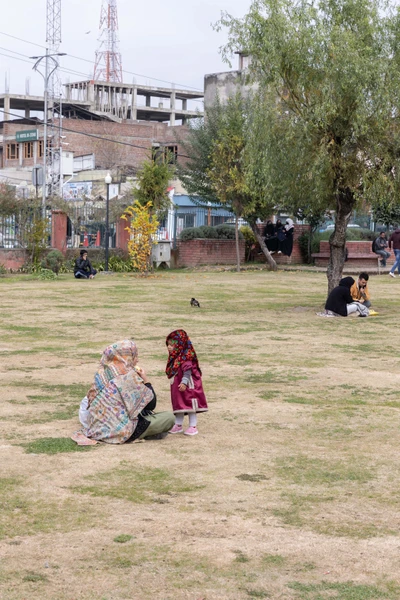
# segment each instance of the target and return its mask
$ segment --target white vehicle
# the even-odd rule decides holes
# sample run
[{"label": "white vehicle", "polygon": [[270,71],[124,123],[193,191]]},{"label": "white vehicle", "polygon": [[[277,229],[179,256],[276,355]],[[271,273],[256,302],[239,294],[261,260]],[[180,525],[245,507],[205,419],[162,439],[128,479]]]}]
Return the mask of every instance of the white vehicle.
[{"label": "white vehicle", "polygon": [[[350,224],[346,227],[349,228],[359,228],[361,227],[357,224]],[[335,228],[335,224],[331,224],[326,227],[326,230],[333,230]]]}]

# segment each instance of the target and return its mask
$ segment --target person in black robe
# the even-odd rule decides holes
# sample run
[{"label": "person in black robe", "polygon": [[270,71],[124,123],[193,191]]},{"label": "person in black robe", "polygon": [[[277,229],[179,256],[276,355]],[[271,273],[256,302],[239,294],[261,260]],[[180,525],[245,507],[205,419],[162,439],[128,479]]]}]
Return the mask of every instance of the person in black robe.
[{"label": "person in black robe", "polygon": [[291,256],[293,249],[294,224],[292,219],[288,218],[284,227],[285,237],[281,244],[280,249],[283,254],[289,257]]},{"label": "person in black robe", "polygon": [[278,239],[276,233],[275,227],[271,220],[268,220],[264,229],[264,240],[266,245],[268,249],[271,253],[278,251]]}]

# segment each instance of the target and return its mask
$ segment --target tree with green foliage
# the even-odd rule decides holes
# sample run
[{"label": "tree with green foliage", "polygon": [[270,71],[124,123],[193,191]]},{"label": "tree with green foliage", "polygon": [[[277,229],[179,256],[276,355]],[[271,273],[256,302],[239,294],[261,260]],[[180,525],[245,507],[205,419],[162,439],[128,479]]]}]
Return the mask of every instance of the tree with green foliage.
[{"label": "tree with green foliage", "polygon": [[175,165],[171,163],[169,155],[162,155],[158,153],[154,153],[151,157],[143,163],[137,174],[137,189],[133,190],[134,199],[144,206],[151,202],[151,210],[155,210],[159,219],[167,211],[170,204],[170,199],[167,192],[169,181],[174,178],[175,170]]},{"label": "tree with green foliage", "polygon": [[277,267],[256,227],[257,219],[272,214],[273,204],[258,185],[254,173],[250,171],[249,151],[257,136],[252,128],[256,123],[253,113],[253,101],[251,97],[246,98],[239,92],[230,98],[223,105],[218,99],[214,105],[206,109],[204,119],[199,121],[190,129],[189,136],[182,142],[189,160],[178,168],[178,175],[194,201],[204,203],[205,201],[226,206],[235,214],[235,233],[237,256],[237,270],[240,271],[240,262],[238,220],[243,217],[248,220],[266,256],[270,268],[275,270]]},{"label": "tree with green foliage", "polygon": [[400,84],[400,17],[397,9],[380,0],[320,0],[317,4],[305,0],[254,0],[247,15],[241,20],[224,13],[216,28],[227,27],[230,38],[222,53],[228,61],[233,52],[245,49],[251,57],[250,80],[258,83],[260,100],[264,105],[258,134],[265,151],[253,155],[262,185],[267,195],[274,195],[279,205],[295,208],[301,202],[336,211],[335,228],[330,239],[330,260],[327,271],[329,291],[338,284],[344,266],[346,229],[353,210],[367,190],[371,176],[389,161],[391,169],[399,170],[398,124]]}]

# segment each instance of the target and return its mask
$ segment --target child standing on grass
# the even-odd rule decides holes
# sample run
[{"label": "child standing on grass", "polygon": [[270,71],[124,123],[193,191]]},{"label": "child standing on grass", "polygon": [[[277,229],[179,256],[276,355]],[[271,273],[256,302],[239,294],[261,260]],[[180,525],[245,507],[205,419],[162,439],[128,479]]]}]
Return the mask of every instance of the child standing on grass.
[{"label": "child standing on grass", "polygon": [[171,380],[171,398],[173,411],[175,415],[175,426],[168,432],[174,434],[183,432],[183,421],[186,414],[189,416],[189,426],[183,434],[191,436],[198,434],[197,425],[197,412],[204,412],[208,410],[207,403],[202,384],[202,374],[194,348],[186,332],[180,329],[172,332],[167,336],[166,343],[169,354],[166,370],[167,377]]}]

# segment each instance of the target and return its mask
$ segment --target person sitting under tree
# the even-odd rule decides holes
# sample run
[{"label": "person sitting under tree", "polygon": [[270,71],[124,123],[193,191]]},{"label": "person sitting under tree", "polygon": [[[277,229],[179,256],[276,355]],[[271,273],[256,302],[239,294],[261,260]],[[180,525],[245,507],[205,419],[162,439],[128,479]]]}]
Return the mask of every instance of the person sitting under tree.
[{"label": "person sitting under tree", "polygon": [[368,308],[371,307],[370,295],[369,291],[368,286],[369,275],[363,271],[359,276],[357,281],[351,286],[350,293],[352,298],[354,302],[359,302]]}]

